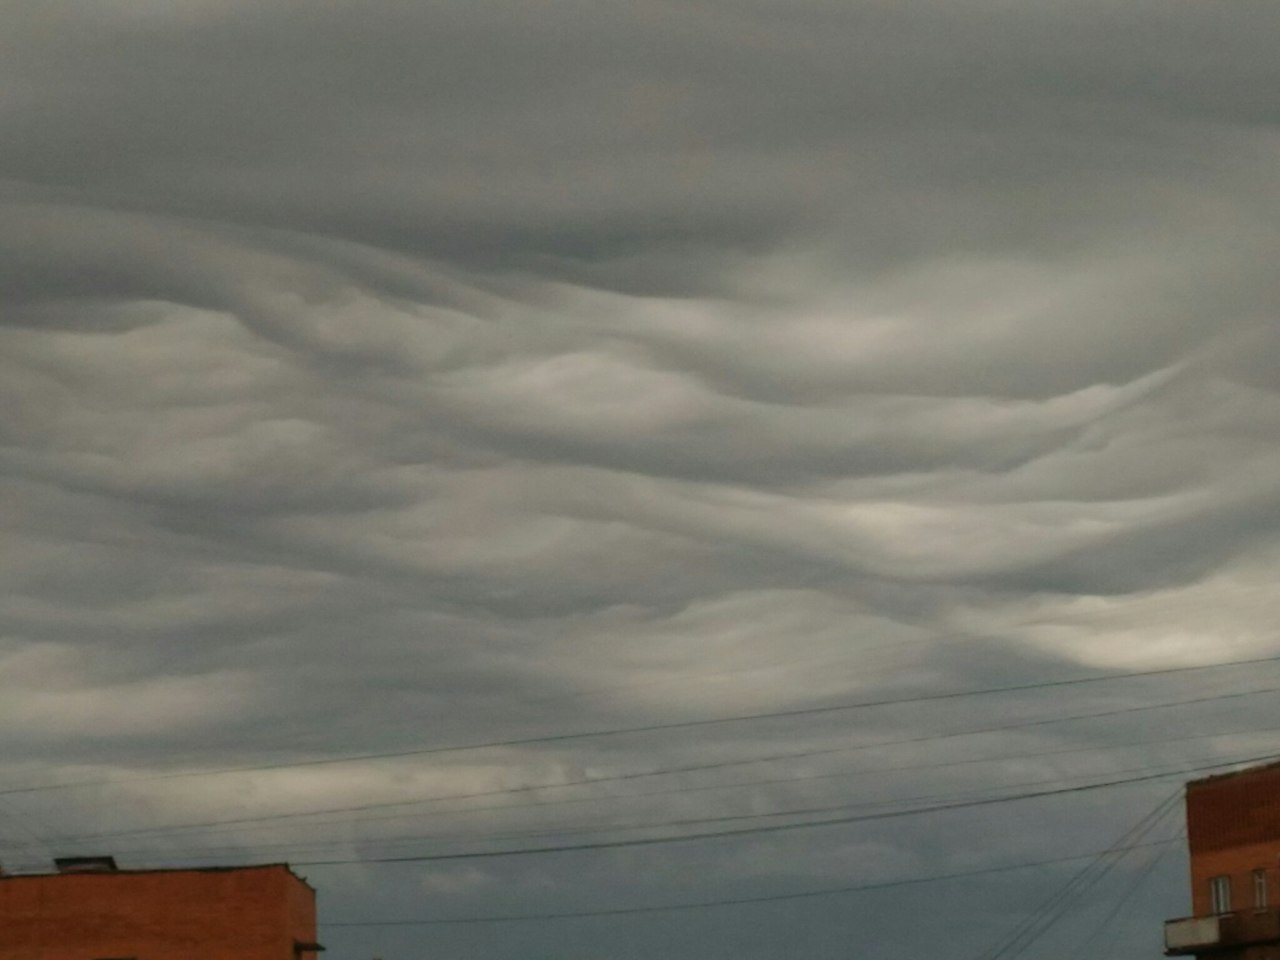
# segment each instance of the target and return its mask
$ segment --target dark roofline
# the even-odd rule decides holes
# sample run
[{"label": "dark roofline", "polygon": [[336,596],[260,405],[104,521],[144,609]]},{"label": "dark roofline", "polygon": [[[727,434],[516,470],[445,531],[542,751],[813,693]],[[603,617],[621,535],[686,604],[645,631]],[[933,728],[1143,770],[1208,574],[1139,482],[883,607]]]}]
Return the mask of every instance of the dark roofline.
[{"label": "dark roofline", "polygon": [[109,855],[76,856],[54,857],[54,863],[55,867],[59,873],[84,872],[117,872],[118,866],[114,857]]},{"label": "dark roofline", "polygon": [[1230,771],[1188,781],[1186,785],[1187,789],[1197,788],[1214,785],[1222,781],[1280,770],[1280,759],[1238,770]]},{"label": "dark roofline", "polygon": [[314,892],[315,888],[303,877],[295,872],[287,862],[274,863],[220,866],[136,868],[132,869],[120,868],[113,871],[92,871],[67,873],[54,871],[39,873],[0,873],[0,883],[26,879],[73,878],[111,878],[135,875],[170,873],[215,873],[238,872],[257,870],[284,870]]}]

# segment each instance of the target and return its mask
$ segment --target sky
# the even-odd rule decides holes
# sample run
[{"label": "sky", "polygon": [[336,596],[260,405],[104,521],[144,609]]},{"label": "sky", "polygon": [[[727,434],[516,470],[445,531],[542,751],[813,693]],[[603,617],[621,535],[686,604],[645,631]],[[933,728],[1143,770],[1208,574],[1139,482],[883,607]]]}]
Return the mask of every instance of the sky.
[{"label": "sky", "polygon": [[288,861],[315,886],[330,960],[718,960],[1050,957],[1085,943],[1105,960],[1158,954],[1161,920],[1190,912],[1177,795],[1182,781],[1280,750],[1280,374],[1279,6],[1271,0],[631,0],[475,3],[458,0],[0,0],[0,864],[39,872],[54,855],[112,853],[127,867]]}]

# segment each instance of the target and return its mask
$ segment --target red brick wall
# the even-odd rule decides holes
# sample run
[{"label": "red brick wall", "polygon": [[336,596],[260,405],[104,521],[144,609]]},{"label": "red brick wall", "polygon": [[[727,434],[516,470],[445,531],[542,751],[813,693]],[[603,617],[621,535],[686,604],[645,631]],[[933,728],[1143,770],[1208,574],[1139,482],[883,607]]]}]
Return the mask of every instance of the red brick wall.
[{"label": "red brick wall", "polygon": [[[288,930],[288,945],[291,952],[294,942],[312,943],[316,941],[317,914],[315,893],[313,889],[289,873],[288,878],[291,882],[285,884],[285,913]],[[303,960],[316,960],[323,954],[303,954]]]},{"label": "red brick wall", "polygon": [[1210,878],[1222,875],[1231,877],[1232,909],[1248,909],[1255,905],[1252,871],[1265,870],[1267,879],[1267,898],[1270,905],[1280,905],[1280,764],[1241,773],[1194,782],[1188,785],[1186,799],[1194,915],[1211,914]]},{"label": "red brick wall", "polygon": [[7,877],[0,879],[0,960],[94,960],[125,957],[151,960],[294,960],[293,941],[315,941],[315,893],[283,865],[225,870],[156,871]]}]

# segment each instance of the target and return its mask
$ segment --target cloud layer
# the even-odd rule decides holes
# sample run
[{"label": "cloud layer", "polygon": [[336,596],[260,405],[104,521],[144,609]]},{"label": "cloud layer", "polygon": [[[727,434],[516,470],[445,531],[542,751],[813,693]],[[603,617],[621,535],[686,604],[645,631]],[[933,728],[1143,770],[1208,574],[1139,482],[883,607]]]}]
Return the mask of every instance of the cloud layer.
[{"label": "cloud layer", "polygon": [[[1277,651],[1275,577],[1280,559],[1280,296],[1273,4],[794,2],[464,4],[19,0],[9,5],[0,62],[0,789],[92,781],[75,789],[0,795],[0,860],[32,869],[56,853],[116,851],[135,864],[337,859],[655,833],[686,820],[955,797],[1167,769],[1172,779],[1108,794],[730,841],[446,865],[315,867],[328,920],[516,914],[767,896],[1102,850],[1196,765],[1272,750],[1280,720],[1265,693],[1156,710],[1153,705],[1280,686],[1277,668],[1219,670],[906,707],[301,768],[291,763],[1260,658]],[[1050,866],[967,885],[583,921],[324,930],[331,956],[745,957],[879,955],[988,946],[1067,875]],[[1120,942],[1147,949],[1160,918],[1184,910],[1179,854],[1164,858]],[[220,822],[358,806],[312,819]],[[1018,727],[1022,721],[1110,712],[1109,718]]]}]

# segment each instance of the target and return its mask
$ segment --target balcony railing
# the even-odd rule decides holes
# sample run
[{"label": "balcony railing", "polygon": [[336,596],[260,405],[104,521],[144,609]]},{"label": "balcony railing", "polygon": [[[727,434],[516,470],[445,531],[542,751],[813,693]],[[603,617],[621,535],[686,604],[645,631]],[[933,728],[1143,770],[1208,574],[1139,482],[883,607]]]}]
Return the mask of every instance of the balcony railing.
[{"label": "balcony railing", "polygon": [[1280,942],[1280,907],[1259,908],[1212,916],[1183,918],[1169,921],[1165,923],[1165,954],[1171,956],[1207,953],[1263,944]]}]

